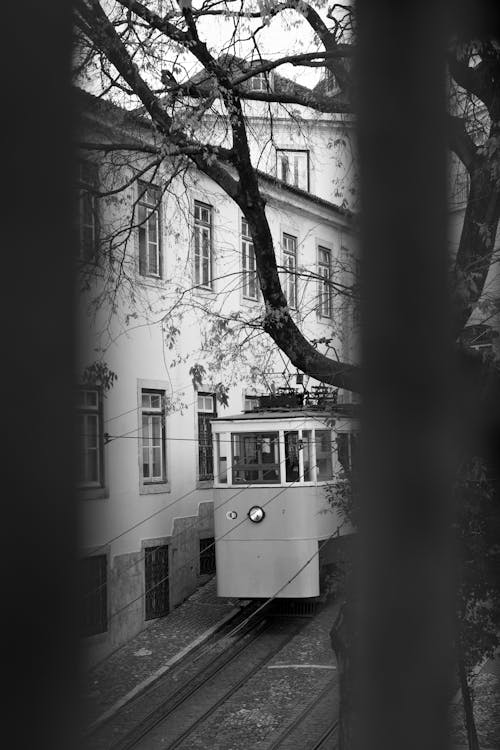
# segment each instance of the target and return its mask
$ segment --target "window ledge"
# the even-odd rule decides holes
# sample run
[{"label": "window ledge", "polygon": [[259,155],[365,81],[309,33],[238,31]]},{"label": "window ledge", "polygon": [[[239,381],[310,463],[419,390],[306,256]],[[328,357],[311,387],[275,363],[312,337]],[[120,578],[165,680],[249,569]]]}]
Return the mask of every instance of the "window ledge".
[{"label": "window ledge", "polygon": [[163,493],[170,493],[171,491],[170,482],[161,482],[163,483],[142,484],[140,485],[139,494],[142,495],[158,494]]},{"label": "window ledge", "polygon": [[109,489],[106,487],[77,487],[77,495],[78,499],[85,500],[91,500],[104,499],[109,498]]},{"label": "window ledge", "polygon": [[136,276],[137,282],[141,284],[146,286],[150,286],[154,288],[162,287],[164,283],[164,279],[162,277],[150,276],[141,274],[138,272]]}]

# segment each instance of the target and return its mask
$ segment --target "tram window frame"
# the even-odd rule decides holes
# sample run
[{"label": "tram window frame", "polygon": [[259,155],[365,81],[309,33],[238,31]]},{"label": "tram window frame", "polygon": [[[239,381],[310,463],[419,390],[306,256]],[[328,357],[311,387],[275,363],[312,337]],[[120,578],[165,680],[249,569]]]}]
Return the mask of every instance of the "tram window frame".
[{"label": "tram window frame", "polygon": [[[276,431],[244,432],[231,432],[232,480],[232,484],[280,484],[281,478],[281,469],[280,432]],[[254,454],[261,461],[248,461],[253,456],[247,451],[252,444],[251,440],[255,442]],[[276,460],[272,462],[264,462],[264,456],[268,454],[273,455],[273,448]],[[265,477],[271,472],[275,472],[275,478]],[[269,451],[263,449],[265,444],[269,444]],[[250,477],[250,473],[258,475]]]}]

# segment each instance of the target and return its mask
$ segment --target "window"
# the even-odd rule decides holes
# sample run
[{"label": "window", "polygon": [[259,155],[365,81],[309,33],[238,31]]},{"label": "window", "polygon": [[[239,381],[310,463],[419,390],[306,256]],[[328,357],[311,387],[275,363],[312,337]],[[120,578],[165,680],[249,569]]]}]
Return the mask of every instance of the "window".
[{"label": "window", "polygon": [[319,246],[318,249],[318,273],[321,278],[319,282],[318,299],[318,311],[320,316],[325,317],[331,317],[332,313],[331,273],[331,249]]},{"label": "window", "polygon": [[338,459],[344,471],[348,473],[352,471],[353,467],[356,463],[357,449],[357,435],[354,433],[339,433],[337,436],[337,451]]},{"label": "window", "polygon": [[141,389],[141,398],[142,440],[142,482],[146,484],[161,483],[166,481],[165,452],[165,415],[164,410],[165,392],[160,390]]},{"label": "window", "polygon": [[337,89],[338,85],[334,74],[331,70],[327,68],[325,72],[325,91],[328,93],[333,91]]},{"label": "window", "polygon": [[169,611],[169,570],[168,545],[161,545],[163,546],[146,547],[144,559],[145,567],[145,619],[149,620],[165,616]]},{"label": "window", "polygon": [[139,272],[142,276],[155,277],[159,278],[161,274],[160,225],[160,204],[161,196],[160,189],[154,185],[139,181],[138,217],[139,247]]},{"label": "window", "polygon": [[78,221],[79,243],[79,256],[82,261],[95,261],[97,252],[98,234],[98,201],[95,193],[98,186],[98,171],[97,167],[94,163],[81,160],[78,165]]},{"label": "window", "polygon": [[256,410],[260,405],[260,396],[256,395],[249,394],[245,394],[244,399],[244,412]]},{"label": "window", "polygon": [[215,573],[216,568],[215,547],[215,543],[214,536],[210,538],[202,539],[199,540],[200,552],[200,575],[205,575]]},{"label": "window", "polygon": [[283,236],[283,250],[284,256],[283,263],[286,272],[285,287],[285,294],[290,308],[295,308],[297,300],[297,282],[296,278],[297,256],[297,237],[284,233]]},{"label": "window", "polygon": [[315,430],[316,456],[317,481],[330,480],[333,474],[332,455],[332,451],[331,430]]},{"label": "window", "polygon": [[277,161],[277,177],[285,183],[299,188],[306,191],[309,191],[309,151],[305,150],[292,150],[276,149]]},{"label": "window", "polygon": [[78,485],[82,487],[99,487],[103,485],[103,451],[102,428],[102,399],[100,390],[96,388],[80,388],[78,394],[77,413],[79,457],[78,464]]},{"label": "window", "polygon": [[198,477],[200,481],[213,480],[213,455],[212,432],[210,421],[217,416],[216,407],[216,399],[214,394],[206,393],[198,393],[198,440],[199,448]]},{"label": "window", "polygon": [[107,561],[106,554],[84,558],[80,564],[81,603],[81,635],[86,637],[107,631]]},{"label": "window", "polygon": [[211,206],[195,201],[194,208],[194,216],[195,220],[194,233],[194,276],[195,284],[207,288],[212,288],[212,233],[213,209]]},{"label": "window", "polygon": [[271,73],[260,72],[248,80],[248,86],[249,90],[254,91],[264,91],[273,90],[273,78]]},{"label": "window", "polygon": [[284,436],[285,446],[285,457],[286,479],[287,482],[297,482],[299,479],[299,439],[297,430],[292,432],[285,432]]},{"label": "window", "polygon": [[254,247],[250,233],[248,223],[245,218],[242,217],[241,224],[242,269],[243,281],[242,287],[243,293],[243,297],[248,299],[257,300],[259,292]]},{"label": "window", "polygon": [[265,484],[276,483],[280,481],[279,441],[277,432],[269,432],[265,433],[240,433],[232,434],[233,483],[260,483]]}]

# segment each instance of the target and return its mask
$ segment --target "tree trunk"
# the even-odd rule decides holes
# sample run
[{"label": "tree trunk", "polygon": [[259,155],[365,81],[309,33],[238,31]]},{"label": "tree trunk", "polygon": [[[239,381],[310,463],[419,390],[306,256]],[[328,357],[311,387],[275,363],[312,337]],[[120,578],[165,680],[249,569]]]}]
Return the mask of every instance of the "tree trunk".
[{"label": "tree trunk", "polygon": [[469,750],[480,750],[477,734],[473,710],[472,698],[468,682],[464,663],[461,655],[458,660],[458,667],[461,690],[464,712],[465,722],[468,740]]}]

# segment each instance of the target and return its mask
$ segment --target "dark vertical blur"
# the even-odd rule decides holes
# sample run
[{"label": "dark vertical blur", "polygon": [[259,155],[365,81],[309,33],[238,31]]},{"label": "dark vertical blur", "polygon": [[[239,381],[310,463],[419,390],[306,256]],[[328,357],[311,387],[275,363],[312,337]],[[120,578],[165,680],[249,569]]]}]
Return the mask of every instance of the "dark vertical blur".
[{"label": "dark vertical blur", "polygon": [[3,600],[2,679],[4,691],[4,740],[10,747],[64,750],[76,747],[76,666],[73,558],[75,547],[75,502],[72,489],[73,439],[72,400],[73,360],[73,283],[72,279],[70,107],[71,3],[56,0],[46,3],[28,1],[6,5],[2,10],[3,40],[2,93],[4,136],[2,144],[2,249],[3,279],[2,292],[3,458]]},{"label": "dark vertical blur", "polygon": [[360,639],[358,683],[360,705],[357,747],[373,750],[444,750],[448,747],[447,704],[450,697],[452,630],[452,560],[449,534],[451,511],[451,486],[455,449],[455,391],[447,278],[446,234],[445,29],[445,2],[438,0],[359,0],[358,102],[362,208],[362,280],[366,293],[363,314],[363,350],[364,380],[362,556],[360,570]]}]

